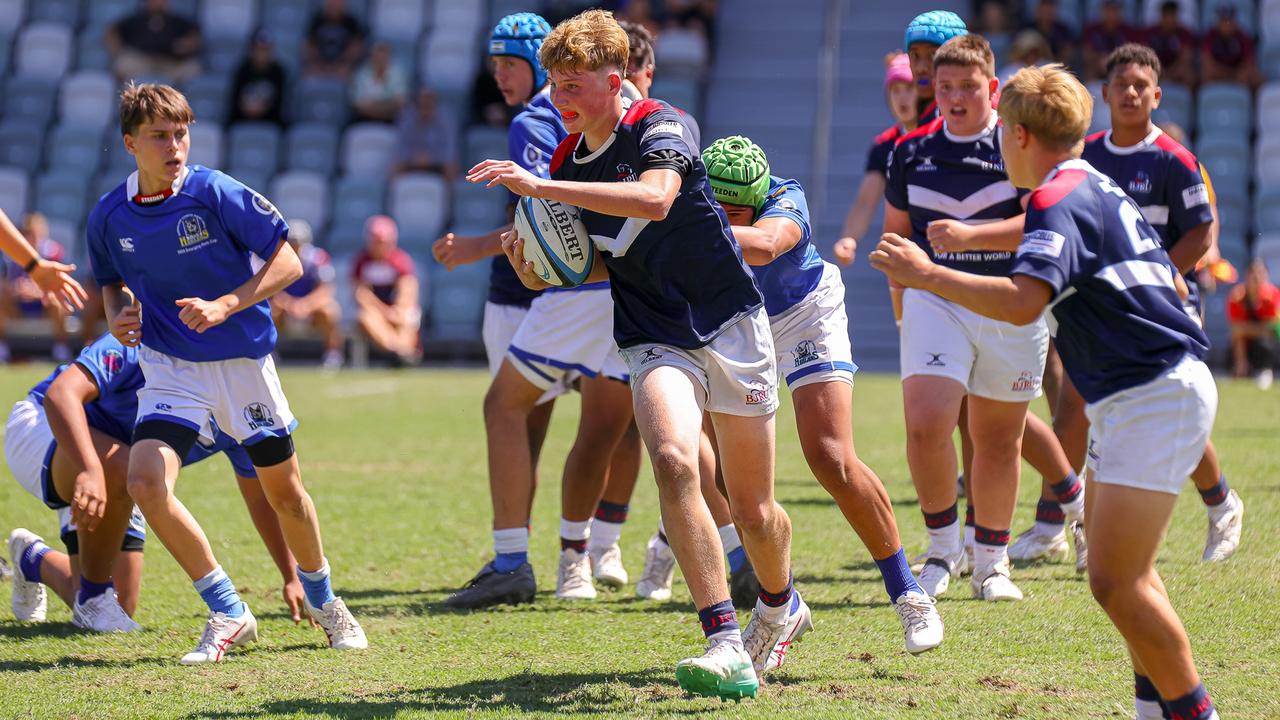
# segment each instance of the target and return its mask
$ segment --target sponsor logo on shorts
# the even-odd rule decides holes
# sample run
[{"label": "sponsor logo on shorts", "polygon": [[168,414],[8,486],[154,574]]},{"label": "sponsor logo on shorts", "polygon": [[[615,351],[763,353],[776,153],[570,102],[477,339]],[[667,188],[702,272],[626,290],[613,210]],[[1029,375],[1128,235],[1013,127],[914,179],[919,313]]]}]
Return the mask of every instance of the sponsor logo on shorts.
[{"label": "sponsor logo on shorts", "polygon": [[797,367],[820,359],[816,343],[810,340],[804,340],[797,344],[792,354],[795,356],[794,365]]},{"label": "sponsor logo on shorts", "polygon": [[927,352],[925,353],[931,357],[926,363],[927,366],[946,367],[946,362],[942,358],[945,353],[937,353]]},{"label": "sponsor logo on shorts", "polygon": [[155,409],[163,411],[172,411],[172,406],[166,403],[155,403]]},{"label": "sponsor logo on shorts", "polygon": [[254,429],[265,427],[270,427],[275,425],[275,420],[272,416],[270,411],[264,404],[255,402],[248,405],[244,408],[243,414],[250,427]]},{"label": "sponsor logo on shorts", "polygon": [[106,372],[108,378],[112,377],[122,370],[124,366],[124,360],[123,356],[119,351],[113,350],[107,350],[102,357],[102,365]]},{"label": "sponsor logo on shorts", "polygon": [[642,353],[640,360],[640,364],[643,365],[659,360],[664,356],[661,352],[654,348],[647,348]]},{"label": "sponsor logo on shorts", "polygon": [[750,389],[746,394],[745,399],[746,405],[759,405],[768,403],[770,399],[770,395],[769,388],[765,387],[758,387]]},{"label": "sponsor logo on shorts", "polygon": [[1015,381],[1011,384],[1011,390],[1015,392],[1031,392],[1036,390],[1039,385],[1039,380],[1030,371],[1023,371]]}]

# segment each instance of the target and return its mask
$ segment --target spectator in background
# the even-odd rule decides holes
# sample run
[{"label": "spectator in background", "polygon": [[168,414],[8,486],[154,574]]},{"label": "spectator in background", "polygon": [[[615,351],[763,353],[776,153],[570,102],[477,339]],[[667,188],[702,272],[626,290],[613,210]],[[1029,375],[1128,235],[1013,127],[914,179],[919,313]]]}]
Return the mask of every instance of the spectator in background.
[{"label": "spectator in background", "polygon": [[1142,41],[1141,34],[1134,28],[1125,22],[1123,3],[1119,0],[1105,0],[1102,5],[1100,19],[1085,26],[1081,38],[1083,66],[1085,81],[1102,79],[1106,76],[1105,67],[1106,59],[1113,50],[1126,43]]},{"label": "spectator in background", "polygon": [[1000,0],[986,0],[980,5],[976,31],[987,39],[996,57],[997,65],[1002,65],[1008,61],[1008,51],[1013,39],[1010,30],[1009,13],[1008,6]]},{"label": "spectator in background", "polygon": [[1008,51],[1009,62],[998,71],[997,76],[1002,84],[1006,83],[1010,78],[1020,70],[1026,67],[1038,66],[1053,61],[1052,53],[1049,43],[1038,31],[1031,29],[1024,29],[1019,31]]},{"label": "spectator in background", "polygon": [[279,125],[283,124],[282,110],[286,79],[284,66],[275,58],[272,38],[266,30],[259,30],[253,38],[248,55],[235,72],[231,95],[231,122],[252,121],[270,122]]},{"label": "spectator in background", "polygon": [[341,310],[336,295],[335,282],[336,272],[326,251],[314,245],[311,226],[304,219],[289,220],[288,241],[298,254],[304,271],[302,277],[284,290],[271,298],[273,319],[279,331],[283,334],[289,322],[303,323],[322,334],[326,343],[322,363],[324,368],[336,370],[343,364],[342,344],[343,340],[340,324]]},{"label": "spectator in background", "polygon": [[304,71],[306,75],[337,78],[345,81],[349,79],[364,53],[365,29],[356,17],[346,11],[345,0],[325,0],[322,8],[313,18],[309,26],[304,51]]},{"label": "spectator in background", "polygon": [[355,300],[358,308],[358,327],[377,349],[393,354],[401,365],[414,365],[421,359],[419,332],[422,311],[419,301],[419,286],[413,262],[407,253],[397,247],[398,229],[394,220],[384,215],[370,217],[365,226],[366,246],[356,258],[353,270]]},{"label": "spectator in background", "polygon": [[409,88],[406,73],[393,59],[390,44],[381,41],[374,44],[369,57],[356,72],[353,79],[351,92],[353,109],[358,120],[391,123],[398,118],[406,100]]},{"label": "spectator in background", "polygon": [[627,32],[629,41],[629,52],[628,63],[625,73],[625,79],[630,81],[636,88],[642,98],[649,98],[656,68],[652,33],[645,25],[624,19],[619,21],[619,25]]},{"label": "spectator in background", "polygon": [[1236,7],[1229,5],[1219,5],[1216,11],[1218,20],[1203,36],[1201,50],[1201,78],[1203,82],[1234,82],[1251,88],[1259,84],[1260,79],[1255,60],[1254,41],[1239,25],[1236,18]]},{"label": "spectator in background", "polygon": [[514,116],[506,104],[494,78],[492,72],[481,72],[476,75],[470,95],[471,101],[471,123],[506,131]]},{"label": "spectator in background", "polygon": [[1232,344],[1233,373],[1237,378],[1255,374],[1260,388],[1269,389],[1280,358],[1278,338],[1280,331],[1280,289],[1270,283],[1267,269],[1261,260],[1253,260],[1246,272],[1245,281],[1232,289],[1228,298],[1227,310]]},{"label": "spectator in background", "polygon": [[1065,23],[1059,19],[1056,0],[1039,0],[1032,21],[1026,28],[1037,30],[1046,40],[1051,50],[1053,60],[1061,63],[1070,67],[1074,66],[1076,38],[1074,31]]},{"label": "spectator in background", "polygon": [[1155,51],[1162,65],[1162,79],[1192,87],[1196,83],[1194,57],[1196,45],[1196,35],[1181,23],[1179,3],[1175,0],[1167,0],[1161,4],[1158,23],[1147,30],[1145,43]]},{"label": "spectator in background", "polygon": [[201,70],[198,54],[202,43],[199,26],[191,19],[169,12],[167,0],[146,0],[139,11],[123,18],[107,28],[105,42],[117,78],[124,81],[143,76],[157,76],[174,85],[182,84],[199,74]]},{"label": "spectator in background", "polygon": [[644,27],[649,33],[651,38],[659,32],[661,25],[654,17],[651,0],[632,0],[626,4],[625,8],[616,13],[619,20],[624,20]]},{"label": "spectator in background", "polygon": [[452,182],[458,172],[456,145],[453,128],[439,117],[436,92],[424,86],[417,92],[414,103],[404,109],[398,122],[400,157],[396,165],[396,173],[420,171],[439,173]]},{"label": "spectator in background", "polygon": [[[47,316],[54,340],[52,355],[56,363],[68,362],[72,356],[67,342],[66,317],[64,311],[58,304],[45,302],[44,294],[31,278],[16,265],[6,260],[5,265],[6,280],[0,302],[0,362],[8,362],[10,353],[5,334],[8,319]],[[24,217],[21,229],[22,234],[27,241],[42,257],[55,262],[63,262],[66,250],[61,244],[49,237],[48,222],[43,214],[32,212]]]}]

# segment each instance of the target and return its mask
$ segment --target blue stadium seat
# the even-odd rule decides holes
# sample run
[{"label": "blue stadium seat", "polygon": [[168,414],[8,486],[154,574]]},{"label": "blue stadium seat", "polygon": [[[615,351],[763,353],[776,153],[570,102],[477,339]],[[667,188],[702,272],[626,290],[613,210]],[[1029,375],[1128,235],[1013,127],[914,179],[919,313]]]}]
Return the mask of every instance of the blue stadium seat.
[{"label": "blue stadium seat", "polygon": [[113,190],[124,182],[127,176],[127,173],[114,172],[109,169],[99,174],[94,180],[90,195],[91,201],[95,204],[105,195]]},{"label": "blue stadium seat", "polygon": [[134,0],[91,0],[87,2],[88,14],[86,22],[87,26],[102,28],[109,24],[113,23],[134,12],[139,4]]},{"label": "blue stadium seat", "polygon": [[20,28],[25,18],[26,6],[26,0],[0,0],[0,35],[11,36]]},{"label": "blue stadium seat", "polygon": [[256,0],[206,0],[199,5],[198,19],[202,32],[211,37],[246,40],[254,27],[258,16]]},{"label": "blue stadium seat", "polygon": [[245,173],[270,176],[278,170],[281,140],[279,127],[274,124],[262,122],[250,123],[246,122],[233,125],[227,135],[228,147],[227,164],[228,172],[238,176]]},{"label": "blue stadium seat", "polygon": [[125,175],[136,170],[136,161],[125,148],[121,136],[114,132],[108,135],[105,145],[106,153],[104,172],[117,177],[117,181],[123,180]]},{"label": "blue stadium seat", "polygon": [[270,187],[270,184],[273,174],[256,170],[249,170],[241,169],[241,170],[229,173],[236,180],[246,186],[260,193],[265,195],[266,189]]},{"label": "blue stadium seat", "polygon": [[1201,17],[1200,28],[1205,29],[1211,28],[1217,22],[1217,8],[1226,5],[1233,6],[1236,12],[1236,20],[1240,27],[1250,34],[1254,34],[1257,23],[1254,11],[1255,0],[1212,0],[1201,3]]},{"label": "blue stadium seat", "polygon": [[337,128],[327,124],[311,122],[295,124],[289,129],[286,139],[286,166],[291,169],[312,171],[325,176],[332,176],[336,172],[339,141]]},{"label": "blue stadium seat", "polygon": [[46,21],[27,24],[19,34],[14,49],[14,70],[16,75],[44,78],[54,80],[60,79],[71,67],[74,42],[71,27],[55,22]]},{"label": "blue stadium seat", "polygon": [[206,121],[192,124],[189,131],[191,143],[188,158],[188,164],[197,164],[216,169],[223,169],[225,165],[225,158],[224,151],[225,147],[223,130],[221,124]]},{"label": "blue stadium seat", "polygon": [[[1186,133],[1190,134],[1194,129],[1191,124],[1193,119],[1192,110],[1193,101],[1191,91],[1185,86],[1175,83],[1161,83],[1162,97],[1160,107],[1154,114],[1154,118],[1158,122],[1172,121],[1182,127]],[[1096,97],[1096,101],[1101,101],[1100,93]]]},{"label": "blue stadium seat", "polygon": [[229,77],[206,73],[198,76],[187,82],[182,89],[185,94],[198,122],[223,123],[227,120],[230,89]]},{"label": "blue stadium seat", "polygon": [[395,153],[399,143],[397,131],[390,126],[380,123],[359,123],[351,126],[343,133],[341,155],[341,162],[344,173],[349,176],[361,176],[380,180],[388,175],[395,159]]},{"label": "blue stadium seat", "polygon": [[29,21],[51,21],[66,25],[72,28],[78,27],[82,16],[82,5],[81,0],[39,0],[30,4]]},{"label": "blue stadium seat", "polygon": [[1258,238],[1254,248],[1254,256],[1263,261],[1272,277],[1280,277],[1280,233],[1270,233]]},{"label": "blue stadium seat", "polygon": [[1217,193],[1220,197],[1234,195],[1243,196],[1246,192],[1250,176],[1249,169],[1250,162],[1249,149],[1237,138],[1211,137],[1196,145],[1195,151],[1202,164],[1208,169]]},{"label": "blue stadium seat", "polygon": [[[381,39],[416,42],[425,25],[426,14],[423,0],[374,0],[369,25],[373,36]],[[442,0],[447,3],[451,0]]]},{"label": "blue stadium seat", "polygon": [[83,126],[96,125],[101,128],[118,117],[118,85],[112,75],[104,71],[83,70],[74,73],[64,78],[59,90],[58,103],[58,116],[61,121]]},{"label": "blue stadium seat", "polygon": [[3,94],[4,102],[0,104],[0,110],[6,119],[25,118],[38,125],[48,125],[53,117],[55,99],[57,92],[57,83],[48,79],[29,77],[11,77],[6,80]]},{"label": "blue stadium seat", "polygon": [[469,182],[464,179],[455,181],[453,188],[453,207],[451,227],[454,232],[466,235],[487,233],[507,222],[507,199],[505,195]]},{"label": "blue stadium seat", "polygon": [[1250,91],[1246,87],[1231,83],[1213,83],[1201,86],[1197,98],[1197,127],[1203,131],[1212,127],[1215,131],[1230,131],[1247,136],[1251,128],[1253,112]]},{"label": "blue stadium seat", "polygon": [[449,212],[449,200],[448,185],[442,176],[432,173],[407,173],[391,180],[387,204],[389,212],[399,225],[400,244],[411,252],[429,249],[431,243],[441,235]]},{"label": "blue stadium seat", "polygon": [[346,124],[349,111],[346,84],[340,80],[328,78],[301,78],[294,93],[294,122],[318,122],[340,127]]},{"label": "blue stadium seat", "polygon": [[278,44],[281,37],[288,35],[300,38],[304,35],[314,11],[312,0],[269,0],[261,4],[260,26],[269,30]]},{"label": "blue stadium seat", "polygon": [[661,73],[679,73],[685,77],[698,77],[708,66],[710,53],[705,36],[697,30],[674,28],[663,31],[654,41],[655,65]]},{"label": "blue stadium seat", "polygon": [[381,182],[371,182],[369,178],[344,176],[335,181],[333,192],[333,217],[335,226],[342,223],[362,225],[370,216],[385,213],[386,195],[385,185]]},{"label": "blue stadium seat", "polygon": [[278,207],[285,217],[304,219],[310,224],[315,232],[319,233],[327,225],[329,208],[329,183],[326,177],[319,174],[305,171],[289,171],[276,176],[272,182],[267,197]]},{"label": "blue stadium seat", "polygon": [[247,45],[246,38],[238,36],[214,36],[206,35],[204,39],[203,54],[204,65],[203,69],[206,74],[221,75],[227,76],[233,74],[246,55]]},{"label": "blue stadium seat", "polygon": [[1280,35],[1276,39],[1270,40],[1264,43],[1259,54],[1259,67],[1265,78],[1270,81],[1280,81]]},{"label": "blue stadium seat", "polygon": [[[83,126],[62,122],[53,128],[46,138],[45,163],[52,170],[64,169],[77,171],[91,178],[96,174],[107,153],[106,137],[101,126]],[[110,139],[117,144],[121,142],[117,130],[113,127],[109,132]]]},{"label": "blue stadium seat", "polygon": [[26,172],[19,168],[0,166],[0,209],[17,223],[26,211],[28,206],[29,187],[28,176]]},{"label": "blue stadium seat", "polygon": [[490,29],[497,24],[500,19],[508,15],[526,11],[529,11],[530,4],[525,0],[491,0],[490,5],[490,12],[488,17],[486,30]]},{"label": "blue stadium seat", "polygon": [[495,128],[482,126],[468,128],[464,136],[463,167],[470,167],[486,159],[507,159],[508,153],[507,133],[503,130]]},{"label": "blue stadium seat", "polygon": [[0,78],[9,76],[9,69],[10,59],[12,52],[12,37],[4,32],[0,32]]},{"label": "blue stadium seat", "polygon": [[[1280,82],[1272,81],[1262,86],[1258,92],[1255,105],[1255,126],[1261,137],[1280,136],[1280,127],[1276,127],[1276,119],[1280,117]],[[1280,2],[1276,2],[1277,7],[1280,7]]]},{"label": "blue stadium seat", "polygon": [[[429,25],[434,28],[446,28],[452,32],[474,36],[480,31],[485,22],[486,9],[483,3],[450,2],[443,0],[438,0],[435,4]],[[497,20],[482,29],[487,32]]]},{"label": "blue stadium seat", "polygon": [[664,75],[655,81],[650,91],[651,97],[667,101],[670,104],[694,116],[695,118],[699,116],[700,100],[701,95],[698,84],[695,80],[679,78],[669,78]]},{"label": "blue stadium seat", "polygon": [[168,0],[169,11],[192,20],[198,20],[198,9],[200,4],[200,0]]},{"label": "blue stadium seat", "polygon": [[1254,148],[1255,172],[1254,178],[1259,188],[1274,189],[1280,189],[1280,134],[1273,131],[1269,134],[1261,137]]},{"label": "blue stadium seat", "polygon": [[477,55],[475,35],[459,35],[447,28],[437,28],[429,32],[421,48],[418,66],[419,77],[427,85],[440,91],[460,91],[470,89],[474,79]]},{"label": "blue stadium seat", "polygon": [[447,272],[433,263],[429,269],[431,301],[430,305],[428,338],[435,340],[480,340],[480,328],[487,291],[489,268],[487,262],[457,267],[451,272]]},{"label": "blue stadium seat", "polygon": [[1260,233],[1280,233],[1280,186],[1272,189],[1260,190],[1256,193],[1254,203],[1254,231]]},{"label": "blue stadium seat", "polygon": [[7,120],[0,124],[0,165],[16,167],[29,174],[33,173],[40,167],[43,144],[43,127],[24,120]]},{"label": "blue stadium seat", "polygon": [[112,64],[104,42],[104,27],[90,24],[79,31],[76,41],[76,57],[75,68],[83,70],[101,70],[109,68]]},{"label": "blue stadium seat", "polygon": [[47,172],[41,175],[36,179],[34,209],[51,218],[57,218],[78,224],[83,221],[88,212],[88,194],[90,175],[73,170],[64,169]]},{"label": "blue stadium seat", "polygon": [[366,218],[335,217],[333,224],[326,235],[326,239],[323,245],[329,252],[335,256],[351,255],[363,247],[363,228]]}]

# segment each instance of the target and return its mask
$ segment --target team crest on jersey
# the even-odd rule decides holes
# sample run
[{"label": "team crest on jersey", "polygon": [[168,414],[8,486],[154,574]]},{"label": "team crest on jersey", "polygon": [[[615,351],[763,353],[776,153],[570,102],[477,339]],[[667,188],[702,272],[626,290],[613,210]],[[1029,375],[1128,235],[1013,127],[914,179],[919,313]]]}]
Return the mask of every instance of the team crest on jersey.
[{"label": "team crest on jersey", "polygon": [[533,167],[538,165],[541,161],[543,157],[543,153],[541,149],[530,143],[525,146],[523,153],[523,158],[527,167]]},{"label": "team crest on jersey", "polygon": [[748,405],[757,405],[768,404],[770,397],[769,389],[766,387],[757,387],[751,389],[746,393],[745,402]]},{"label": "team crest on jersey", "polygon": [[789,198],[783,197],[777,201],[775,207],[782,210],[794,212],[798,210],[797,204]]},{"label": "team crest on jersey", "polygon": [[122,370],[124,366],[124,359],[122,353],[113,349],[104,352],[101,359],[102,365],[106,372],[107,377],[110,378],[114,376]]},{"label": "team crest on jersey", "polygon": [[1030,371],[1023,371],[1015,381],[1011,384],[1011,391],[1016,392],[1033,392],[1039,387],[1039,381]]},{"label": "team crest on jersey", "polygon": [[1128,186],[1129,192],[1133,194],[1149,194],[1153,189],[1151,177],[1144,171],[1139,170]]},{"label": "team crest on jersey", "polygon": [[818,349],[816,343],[810,340],[803,340],[792,350],[795,357],[794,363],[796,367],[815,361],[819,359]]},{"label": "team crest on jersey", "polygon": [[184,214],[177,223],[177,231],[180,247],[179,253],[187,252],[203,245],[210,241],[210,236],[205,221],[197,214]]},{"label": "team crest on jersey", "polygon": [[248,405],[244,408],[243,414],[245,419],[249,424],[252,429],[275,426],[275,420],[272,416],[270,411],[264,404],[255,402]]},{"label": "team crest on jersey", "polygon": [[630,165],[626,163],[619,163],[616,167],[616,181],[623,182],[637,181],[638,177]]},{"label": "team crest on jersey", "polygon": [[916,167],[915,169],[920,172],[928,172],[937,170],[937,166],[932,161],[932,156],[924,156]]},{"label": "team crest on jersey", "polygon": [[252,205],[253,204],[255,210],[261,214],[272,217],[276,220],[282,217],[276,207],[261,194],[254,193]]}]

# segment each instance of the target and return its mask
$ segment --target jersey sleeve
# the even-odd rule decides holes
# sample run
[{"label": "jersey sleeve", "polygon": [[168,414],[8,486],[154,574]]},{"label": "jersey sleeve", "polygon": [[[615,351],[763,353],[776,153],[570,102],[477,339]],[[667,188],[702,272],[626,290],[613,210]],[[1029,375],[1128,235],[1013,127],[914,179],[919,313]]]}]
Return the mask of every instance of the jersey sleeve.
[{"label": "jersey sleeve", "polygon": [[867,158],[864,168],[864,172],[874,172],[882,174],[886,173],[889,152],[892,148],[892,142],[873,142],[868,151]]},{"label": "jersey sleeve", "polygon": [[802,232],[802,242],[810,237],[811,229],[806,199],[802,188],[793,180],[788,180],[780,184],[769,193],[759,215],[758,220],[774,217],[783,217],[793,221],[799,226]]},{"label": "jersey sleeve", "polygon": [[906,177],[906,159],[909,154],[909,146],[904,143],[898,143],[890,150],[886,164],[886,176],[885,199],[894,208],[904,211],[908,210],[908,197]]},{"label": "jersey sleeve", "polygon": [[508,135],[508,150],[510,159],[531,173],[543,178],[550,178],[550,162],[559,140],[554,129],[546,123],[533,116],[525,115],[516,119],[511,125]]},{"label": "jersey sleeve", "polygon": [[101,287],[112,286],[122,282],[122,278],[113,261],[106,243],[105,223],[100,213],[95,211],[89,217],[86,229],[86,241],[92,273],[96,283]]},{"label": "jersey sleeve", "polygon": [[659,105],[656,109],[637,120],[636,132],[639,154],[642,159],[642,167],[636,169],[638,174],[655,167],[674,169],[680,167],[691,168],[697,152],[691,148],[692,136],[677,112],[664,105]]},{"label": "jersey sleeve", "polygon": [[1023,239],[1015,254],[1010,275],[1022,274],[1038,279],[1050,285],[1055,298],[1072,283],[1076,270],[1075,261],[1081,241],[1074,220],[1062,205],[1056,205],[1043,209],[1029,207],[1026,216]]},{"label": "jersey sleeve", "polygon": [[1178,159],[1173,157],[1168,165],[1168,178],[1166,182],[1167,201],[1170,213],[1169,223],[1177,233],[1170,237],[1177,237],[1198,226],[1212,221],[1212,212],[1208,187],[1198,165],[1194,168],[1189,167]]},{"label": "jersey sleeve", "polygon": [[74,362],[95,381],[100,396],[106,393],[112,382],[123,374],[124,359],[128,350],[108,333],[84,348]]},{"label": "jersey sleeve", "polygon": [[288,226],[279,211],[261,194],[225,175],[221,175],[211,185],[218,201],[217,206],[220,220],[237,244],[264,259],[270,258],[275,252],[281,240],[287,236]]}]

